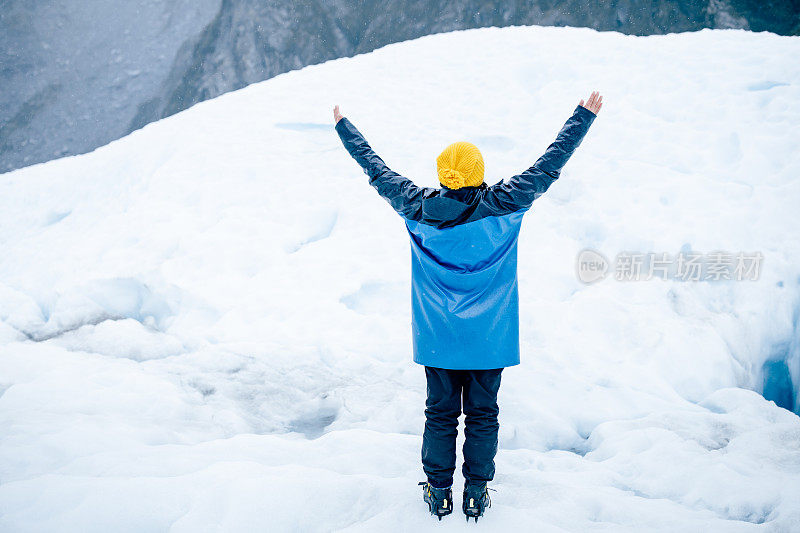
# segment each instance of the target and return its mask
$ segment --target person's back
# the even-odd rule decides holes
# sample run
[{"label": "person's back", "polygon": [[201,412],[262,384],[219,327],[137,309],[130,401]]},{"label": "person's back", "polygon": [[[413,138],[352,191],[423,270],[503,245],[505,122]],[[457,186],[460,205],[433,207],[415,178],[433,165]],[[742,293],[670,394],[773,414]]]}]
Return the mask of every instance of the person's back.
[{"label": "person's back", "polygon": [[463,509],[468,518],[481,516],[489,500],[485,482],[493,480],[498,428],[497,394],[502,369],[520,363],[517,275],[517,241],[524,213],[558,178],[564,165],[583,139],[602,104],[602,97],[593,92],[585,107],[582,100],[544,155],[525,171],[491,187],[484,184],[484,161],[476,146],[462,141],[448,146],[436,160],[441,188],[421,188],[388,168],[356,128],[335,109],[336,130],[349,153],[359,163],[380,195],[403,217],[410,236],[412,252],[412,317],[414,361],[425,366],[428,394],[422,452],[423,468],[429,481],[423,483],[424,496],[431,512],[440,518],[452,511],[451,485],[455,466],[455,443],[458,417],[463,409],[466,416],[463,472],[465,480]]}]

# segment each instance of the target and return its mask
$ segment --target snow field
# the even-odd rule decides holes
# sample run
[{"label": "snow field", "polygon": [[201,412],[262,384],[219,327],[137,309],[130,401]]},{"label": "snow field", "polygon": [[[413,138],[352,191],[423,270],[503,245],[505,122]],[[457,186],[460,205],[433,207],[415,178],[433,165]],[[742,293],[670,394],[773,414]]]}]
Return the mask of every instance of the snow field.
[{"label": "snow field", "polygon": [[[464,528],[458,515],[436,522],[418,499],[419,459],[425,391],[423,370],[411,362],[408,238],[401,220],[370,187],[333,132],[330,109],[337,102],[391,167],[425,186],[435,186],[435,156],[450,142],[469,139],[483,150],[490,183],[525,169],[542,153],[579,100],[598,88],[604,95],[604,109],[559,180],[527,215],[519,242],[522,364],[504,372],[500,396],[501,430],[493,507],[479,526],[497,531],[793,531],[800,522],[800,418],[761,397],[763,362],[778,356],[787,361],[795,389],[800,381],[800,243],[795,237],[799,193],[800,39],[730,30],[638,38],[584,29],[535,27],[475,30],[432,36],[296,71],[195,106],[84,156],[67,158],[0,175],[0,531],[356,531]],[[615,281],[584,285],[575,276],[575,258],[585,247],[603,252],[760,251],[765,257],[758,282]]]}]

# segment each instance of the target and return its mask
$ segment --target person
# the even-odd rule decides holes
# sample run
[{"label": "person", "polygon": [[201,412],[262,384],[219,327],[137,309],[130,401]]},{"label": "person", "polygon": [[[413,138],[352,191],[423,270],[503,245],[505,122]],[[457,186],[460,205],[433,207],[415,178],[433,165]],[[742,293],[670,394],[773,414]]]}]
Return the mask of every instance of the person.
[{"label": "person", "polygon": [[389,168],[350,121],[342,116],[338,104],[334,109],[335,129],[346,149],[369,177],[369,182],[404,220],[411,242],[413,361],[424,366],[427,382],[426,418],[421,455],[426,481],[420,483],[429,511],[440,519],[452,512],[452,485],[456,462],[457,423],[463,407],[465,418],[462,473],[465,481],[462,506],[467,522],[471,517],[477,520],[491,503],[486,483],[494,479],[499,426],[497,396],[503,368],[520,364],[517,271],[517,242],[523,216],[535,201],[559,178],[560,172],[580,144],[602,106],[602,96],[595,90],[586,102],[580,102],[553,142],[530,169],[489,187],[484,181],[484,160],[476,145],[459,141],[445,148],[436,161],[440,188],[420,187]]}]

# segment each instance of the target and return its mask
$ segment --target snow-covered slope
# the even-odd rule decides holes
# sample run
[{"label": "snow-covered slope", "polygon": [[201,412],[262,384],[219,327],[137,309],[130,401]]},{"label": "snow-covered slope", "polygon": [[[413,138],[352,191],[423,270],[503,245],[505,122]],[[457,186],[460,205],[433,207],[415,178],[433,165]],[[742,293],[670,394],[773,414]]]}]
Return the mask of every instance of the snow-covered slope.
[{"label": "snow-covered slope", "polygon": [[[426,512],[417,488],[425,387],[423,370],[410,361],[409,250],[403,222],[371,188],[332,130],[330,108],[337,102],[390,165],[424,185],[435,185],[434,158],[452,140],[470,140],[483,149],[490,181],[524,170],[543,151],[580,99],[596,88],[604,92],[605,108],[557,184],[533,206],[520,237],[522,365],[505,371],[501,397],[501,438],[493,508],[479,527],[500,531],[790,531],[800,523],[800,417],[760,396],[764,360],[786,360],[796,387],[799,377],[800,245],[797,238],[800,158],[800,39],[739,31],[714,31],[643,38],[583,29],[507,28],[433,36],[297,71],[196,106],[84,156],[62,159],[0,176],[0,525],[2,531],[366,531],[464,527],[457,515],[437,524]],[[587,247],[612,258],[619,252],[762,252],[764,259],[758,282],[604,281],[584,286],[575,276],[575,259]]]}]

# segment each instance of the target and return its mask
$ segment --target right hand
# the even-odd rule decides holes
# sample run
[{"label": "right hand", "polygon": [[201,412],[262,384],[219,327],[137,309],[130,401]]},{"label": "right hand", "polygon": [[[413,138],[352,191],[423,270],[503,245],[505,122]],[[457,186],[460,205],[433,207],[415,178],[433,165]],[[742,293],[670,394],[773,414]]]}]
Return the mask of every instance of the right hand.
[{"label": "right hand", "polygon": [[583,99],[581,99],[579,105],[583,107],[591,112],[596,115],[598,114],[602,106],[602,97],[598,91],[593,91],[587,103],[585,105]]}]

